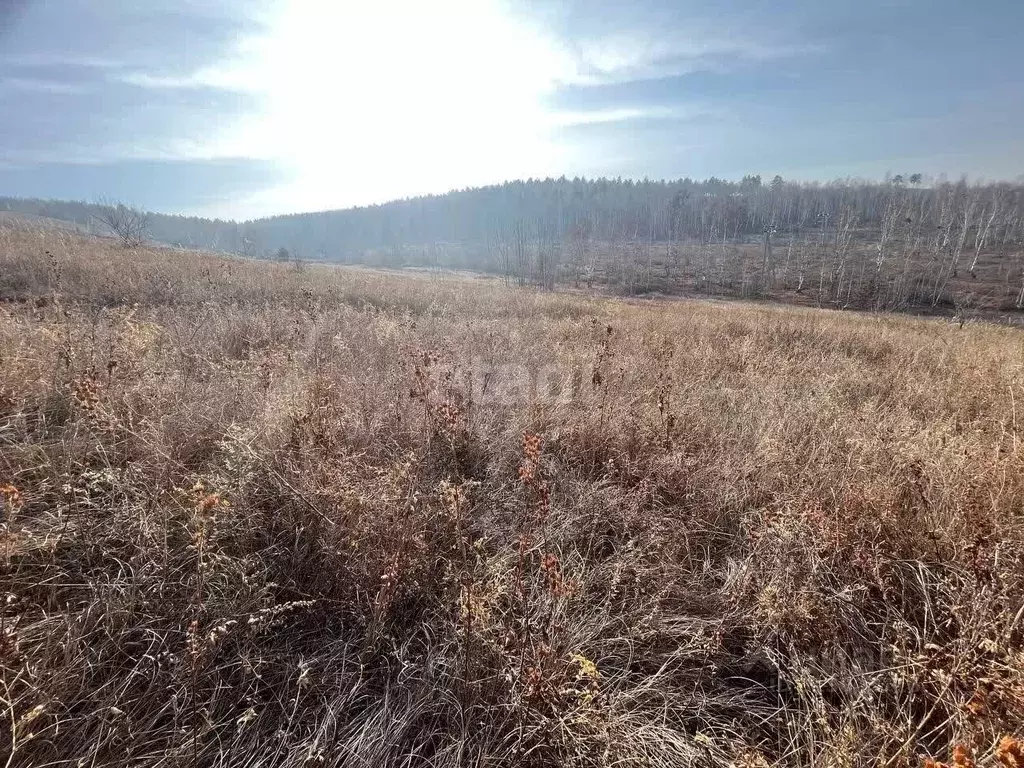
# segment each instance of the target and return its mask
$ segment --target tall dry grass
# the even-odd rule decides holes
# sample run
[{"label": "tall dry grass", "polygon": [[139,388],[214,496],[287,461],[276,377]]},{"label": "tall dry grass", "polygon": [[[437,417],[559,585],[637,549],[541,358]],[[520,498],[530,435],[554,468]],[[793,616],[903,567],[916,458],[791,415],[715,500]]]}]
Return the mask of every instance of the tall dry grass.
[{"label": "tall dry grass", "polygon": [[[1024,434],[1024,346],[1020,332],[993,326],[706,302],[629,303],[508,289],[494,282],[243,262],[190,252],[128,251],[68,233],[0,229],[0,537],[0,761],[9,766],[828,766],[956,764],[1019,766],[1024,706]],[[511,385],[500,374],[518,368],[561,374],[557,393]]]}]

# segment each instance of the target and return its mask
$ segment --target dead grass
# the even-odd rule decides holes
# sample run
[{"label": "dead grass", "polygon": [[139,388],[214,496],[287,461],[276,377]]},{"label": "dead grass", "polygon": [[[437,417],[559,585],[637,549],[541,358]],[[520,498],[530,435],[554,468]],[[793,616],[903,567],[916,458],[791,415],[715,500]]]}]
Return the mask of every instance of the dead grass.
[{"label": "dead grass", "polygon": [[[492,282],[255,263],[166,250],[132,252],[66,233],[0,229],[0,571],[4,595],[0,624],[0,761],[9,766],[677,766],[914,766],[931,761],[1018,767],[1024,704],[1024,445],[1024,346],[1019,331],[991,326],[700,301],[641,305],[511,289]],[[564,397],[507,387],[497,399],[479,370],[506,370],[559,371]]]}]

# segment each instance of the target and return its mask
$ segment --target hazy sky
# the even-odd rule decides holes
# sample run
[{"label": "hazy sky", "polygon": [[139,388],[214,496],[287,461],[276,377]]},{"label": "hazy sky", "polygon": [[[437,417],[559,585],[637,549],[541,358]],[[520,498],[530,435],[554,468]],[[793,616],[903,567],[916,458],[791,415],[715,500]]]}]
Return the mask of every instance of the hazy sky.
[{"label": "hazy sky", "polygon": [[1024,65],[1019,42],[1024,26],[1024,0],[860,0],[671,2],[664,0],[609,2],[462,0],[209,1],[191,0],[0,0],[0,194],[126,201],[156,210],[237,217],[340,207],[531,176],[738,177],[749,172],[805,179],[898,172],[1012,178],[1024,173]]}]

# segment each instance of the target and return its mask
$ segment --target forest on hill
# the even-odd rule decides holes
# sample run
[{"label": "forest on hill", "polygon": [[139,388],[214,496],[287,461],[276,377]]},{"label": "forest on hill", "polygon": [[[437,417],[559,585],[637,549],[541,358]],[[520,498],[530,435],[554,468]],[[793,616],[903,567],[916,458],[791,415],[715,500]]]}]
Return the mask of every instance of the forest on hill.
[{"label": "forest on hill", "polygon": [[[423,266],[480,270],[499,274],[522,284],[607,286],[624,293],[701,293],[755,297],[785,293],[822,304],[890,309],[986,306],[991,309],[1024,309],[1024,261],[1021,248],[1024,225],[1024,185],[1017,183],[972,184],[965,180],[924,183],[920,174],[895,175],[883,181],[843,180],[826,183],[801,183],[750,175],[737,182],[718,179],[665,181],[567,178],[519,181],[350,209],[285,215],[240,222],[176,215],[146,214],[148,237],[161,242],[265,258],[371,264],[390,267]],[[89,203],[0,198],[0,210],[73,222],[92,231],[103,231],[96,218],[106,208]]]}]

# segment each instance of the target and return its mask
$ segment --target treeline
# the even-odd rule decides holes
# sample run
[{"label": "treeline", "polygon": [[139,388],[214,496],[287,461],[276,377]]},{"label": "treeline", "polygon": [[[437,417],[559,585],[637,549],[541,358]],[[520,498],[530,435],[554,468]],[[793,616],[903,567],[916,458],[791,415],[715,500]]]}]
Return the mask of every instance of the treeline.
[{"label": "treeline", "polygon": [[650,181],[565,179],[528,180],[401,201],[371,207],[274,217],[249,222],[245,233],[266,247],[291,247],[309,255],[442,243],[475,243],[490,245],[524,229],[531,240],[561,240],[582,234],[595,240],[620,241],[736,240],[760,236],[767,226],[779,232],[794,232],[821,225],[823,219],[838,220],[841,215],[851,215],[859,227],[879,227],[896,198],[921,225],[957,226],[967,206],[970,227],[994,205],[1001,227],[1017,228],[1022,217],[1020,185],[970,185],[965,181],[922,186],[919,175],[897,176],[882,183],[839,181],[825,184],[788,182],[777,176],[767,184],[758,176],[748,176],[736,183],[713,178],[706,180]]},{"label": "treeline", "polygon": [[[920,174],[897,175],[880,182],[844,180],[827,183],[799,183],[748,175],[736,183],[719,179],[663,181],[567,178],[519,181],[351,209],[279,216],[240,222],[154,214],[148,216],[149,236],[162,242],[270,258],[304,259],[399,266],[412,264],[480,269],[501,273],[513,280],[550,286],[560,281],[609,283],[627,290],[702,290],[750,296],[778,289],[793,290],[847,305],[891,307],[949,302],[959,279],[984,277],[985,283],[1001,282],[997,303],[1024,306],[1024,278],[1021,254],[1024,226],[1024,185],[1011,183],[970,184],[966,180],[923,183]],[[0,209],[76,222],[95,231],[98,206],[83,203],[0,198]]]},{"label": "treeline", "polygon": [[[986,238],[1004,239],[1018,236],[1024,212],[1023,185],[1006,183],[971,185],[964,180],[922,186],[920,175],[895,176],[881,183],[848,180],[825,183],[790,183],[777,176],[766,184],[760,176],[747,176],[737,183],[718,179],[664,181],[568,178],[519,181],[350,209],[276,216],[243,222],[149,213],[150,237],[161,242],[270,256],[282,247],[305,258],[343,259],[367,250],[445,243],[492,244],[523,228],[531,239],[558,240],[583,234],[598,241],[644,240],[663,241],[759,238],[767,227],[779,233],[800,232],[851,217],[857,228],[889,229],[896,209],[923,227],[933,226],[960,231],[988,228]],[[0,209],[69,221],[95,228],[95,215],[102,205],[74,202],[0,197]]]}]

